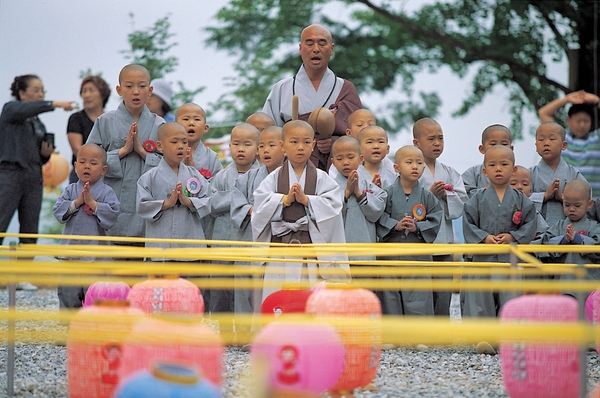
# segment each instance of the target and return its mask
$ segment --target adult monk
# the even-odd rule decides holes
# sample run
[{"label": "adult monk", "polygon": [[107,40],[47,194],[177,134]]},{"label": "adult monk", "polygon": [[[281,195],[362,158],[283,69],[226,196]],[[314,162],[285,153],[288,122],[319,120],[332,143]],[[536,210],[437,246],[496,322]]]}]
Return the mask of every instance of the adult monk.
[{"label": "adult monk", "polygon": [[302,32],[299,47],[299,51],[303,64],[294,76],[280,81],[274,86],[267,99],[263,108],[263,112],[271,116],[277,125],[282,126],[292,119],[292,98],[295,93],[299,98],[298,114],[301,120],[307,121],[310,114],[315,108],[324,107],[329,108],[335,116],[336,124],[334,132],[331,138],[317,140],[316,147],[311,156],[311,161],[320,169],[327,171],[330,165],[330,153],[332,144],[338,137],[346,135],[347,122],[348,116],[354,111],[363,107],[355,87],[350,81],[337,77],[328,67],[329,61],[334,52],[334,44],[330,31],[322,25],[314,24],[305,28]]}]

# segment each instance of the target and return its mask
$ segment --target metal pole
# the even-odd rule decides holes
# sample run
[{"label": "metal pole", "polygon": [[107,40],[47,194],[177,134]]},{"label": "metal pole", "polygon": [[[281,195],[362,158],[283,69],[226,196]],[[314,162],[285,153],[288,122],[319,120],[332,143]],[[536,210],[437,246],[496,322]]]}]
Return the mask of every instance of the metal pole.
[{"label": "metal pole", "polygon": [[[579,352],[579,374],[580,396],[581,398],[585,398],[587,395],[587,361],[588,343],[589,339],[586,338],[584,342],[580,343]],[[584,291],[577,292],[579,319],[579,323],[586,323],[585,312],[585,306],[586,296]],[[578,264],[577,269],[577,278],[581,281],[585,280],[586,270],[582,264]],[[588,337],[589,333],[587,331],[584,336]]]},{"label": "metal pole", "polygon": [[[8,358],[7,369],[7,396],[13,396],[14,392],[14,373],[15,351],[15,345],[14,341],[15,333],[15,323],[14,319],[9,319],[8,324],[7,360]],[[14,282],[8,285],[9,314],[15,310],[16,302],[16,286]],[[16,250],[16,242],[10,242],[10,250],[12,251]],[[15,260],[12,256],[9,261]]]}]

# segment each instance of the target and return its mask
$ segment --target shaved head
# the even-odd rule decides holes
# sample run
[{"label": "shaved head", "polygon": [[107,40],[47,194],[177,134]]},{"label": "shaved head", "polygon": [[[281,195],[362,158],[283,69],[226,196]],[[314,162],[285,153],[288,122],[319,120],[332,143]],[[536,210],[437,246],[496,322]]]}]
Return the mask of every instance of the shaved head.
[{"label": "shaved head", "polygon": [[182,105],[176,110],[175,115],[176,120],[184,110],[191,111],[189,110],[194,110],[198,112],[206,119],[206,113],[204,109],[200,106],[194,103],[187,103]]},{"label": "shaved head", "polygon": [[260,133],[258,129],[252,125],[248,123],[241,123],[237,125],[232,129],[231,136],[233,137],[234,134],[243,133],[249,133],[253,134],[253,140],[255,140],[257,146],[260,140]]},{"label": "shaved head", "polygon": [[424,159],[424,157],[422,151],[418,148],[412,145],[406,145],[397,150],[395,154],[395,160],[396,164],[400,164],[403,157],[405,157],[411,155],[415,155],[419,156]]},{"label": "shaved head", "polygon": [[334,41],[333,40],[331,33],[325,26],[318,24],[312,24],[303,29],[303,30],[301,34],[301,41],[307,36],[311,34],[317,33],[323,35],[327,37],[330,43]]},{"label": "shaved head", "polygon": [[176,122],[168,122],[160,125],[158,129],[158,141],[163,141],[170,135],[176,132],[180,132],[187,137],[187,132],[183,126]]},{"label": "shaved head", "polygon": [[346,145],[353,147],[356,151],[357,154],[360,154],[360,145],[358,141],[354,138],[350,136],[342,136],[335,141],[332,146],[331,153],[332,157],[335,156],[336,150],[336,148],[339,148]]},{"label": "shaved head", "polygon": [[79,152],[77,153],[82,153],[81,149],[87,148],[91,150],[96,153],[103,163],[103,165],[106,165],[107,161],[107,156],[106,152],[103,148],[96,144],[92,143],[86,143],[81,147]]},{"label": "shaved head", "polygon": [[515,164],[515,160],[514,153],[509,147],[501,145],[495,145],[493,146],[487,150],[484,156],[484,165],[487,165],[487,160],[489,156],[489,155],[497,153],[502,153],[503,156],[511,161],[513,165]]},{"label": "shaved head", "polygon": [[499,124],[494,124],[485,128],[482,133],[482,144],[485,144],[489,139],[489,134],[496,131],[500,131],[506,133],[510,144],[512,143],[512,136],[510,131],[506,126]]},{"label": "shaved head", "polygon": [[275,124],[274,120],[267,114],[263,112],[257,112],[247,117],[246,122],[256,127],[259,131],[263,131],[267,127],[276,125]]},{"label": "shaved head", "polygon": [[261,137],[264,133],[264,135],[268,135],[274,137],[278,140],[282,140],[282,127],[278,126],[270,126],[265,128],[265,129],[261,131]]},{"label": "shaved head", "polygon": [[136,64],[128,64],[122,68],[119,74],[119,84],[121,84],[122,80],[124,74],[130,72],[141,72],[146,73],[147,77],[149,83],[151,79],[150,74],[147,69],[143,66]]},{"label": "shaved head", "polygon": [[364,128],[358,133],[357,140],[362,143],[363,136],[367,133],[371,131],[376,131],[382,133],[386,136],[386,140],[387,139],[387,135],[386,131],[382,127],[374,125],[372,125]]},{"label": "shaved head", "polygon": [[418,120],[417,120],[413,126],[413,138],[419,138],[419,137],[422,133],[425,128],[430,126],[441,127],[438,122],[431,118],[422,118]]},{"label": "shaved head", "polygon": [[282,131],[282,139],[285,140],[286,135],[290,132],[296,129],[305,129],[306,131],[310,131],[313,138],[314,140],[314,131],[311,125],[308,123],[304,121],[300,120],[293,120],[288,122],[283,126]]},{"label": "shaved head", "polygon": [[570,180],[565,186],[564,191],[565,193],[569,192],[573,192],[577,194],[582,198],[589,199],[591,198],[591,188],[588,182],[581,180]]}]

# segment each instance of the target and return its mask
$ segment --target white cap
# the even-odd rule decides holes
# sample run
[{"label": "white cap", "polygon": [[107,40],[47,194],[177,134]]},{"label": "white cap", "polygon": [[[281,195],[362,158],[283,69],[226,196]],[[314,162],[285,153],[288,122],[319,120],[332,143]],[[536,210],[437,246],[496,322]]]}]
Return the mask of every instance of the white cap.
[{"label": "white cap", "polygon": [[151,81],[151,85],[153,89],[152,95],[155,95],[165,102],[167,105],[171,106],[171,102],[173,94],[173,90],[172,89],[171,84],[164,79],[160,78]]}]

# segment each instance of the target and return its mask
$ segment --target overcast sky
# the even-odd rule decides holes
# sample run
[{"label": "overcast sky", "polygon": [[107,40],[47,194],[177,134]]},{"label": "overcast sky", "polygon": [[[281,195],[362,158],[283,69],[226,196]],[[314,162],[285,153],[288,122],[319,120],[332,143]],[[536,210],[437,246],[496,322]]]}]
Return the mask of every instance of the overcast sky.
[{"label": "overcast sky", "polygon": [[[188,89],[206,85],[206,90],[194,99],[201,106],[216,101],[221,94],[232,89],[225,87],[223,79],[234,74],[232,65],[235,60],[213,48],[205,48],[204,41],[207,37],[204,28],[215,24],[214,15],[227,2],[223,0],[179,0],[173,1],[141,0],[109,0],[95,1],[73,0],[0,0],[0,104],[12,100],[9,88],[15,76],[29,73],[38,74],[44,83],[48,100],[73,100],[79,102],[80,71],[90,68],[94,73],[101,72],[111,87],[116,86],[119,70],[128,62],[120,52],[129,48],[127,35],[136,29],[147,29],[157,20],[170,14],[171,32],[177,34],[171,39],[179,44],[170,52],[180,60],[177,70],[165,77],[172,82],[183,81]],[[437,118],[445,132],[445,149],[440,160],[461,172],[483,160],[477,149],[483,128],[493,123],[510,124],[508,93],[500,88],[481,105],[477,106],[467,117],[452,119],[451,115],[469,93],[469,79],[460,80],[445,70],[435,75],[424,74],[417,80],[417,89],[427,91],[437,90],[443,102],[442,113]],[[49,131],[56,133],[57,150],[70,160],[71,153],[66,137],[66,127],[69,113],[58,109],[40,116]],[[518,163],[529,167],[538,161],[532,137],[525,132],[525,139],[514,144]],[[406,130],[390,140],[392,152],[413,140]],[[364,105],[375,110],[385,105],[378,96],[363,96]],[[552,69],[556,79],[566,83],[566,65],[556,65]],[[422,0],[407,0],[399,2],[408,9],[422,6]],[[339,4],[331,6],[331,16],[342,14],[347,6]],[[114,89],[106,110],[115,109],[119,102]],[[532,114],[525,119],[527,129],[537,123],[537,118]],[[135,13],[133,26],[128,13]],[[330,65],[335,72],[335,55]]]}]

